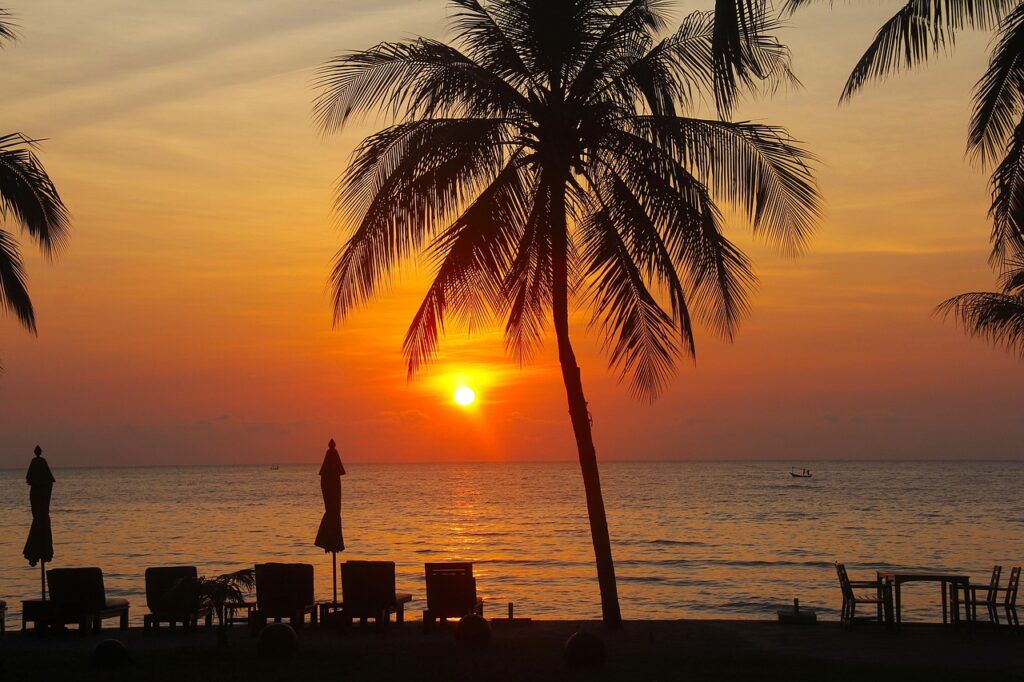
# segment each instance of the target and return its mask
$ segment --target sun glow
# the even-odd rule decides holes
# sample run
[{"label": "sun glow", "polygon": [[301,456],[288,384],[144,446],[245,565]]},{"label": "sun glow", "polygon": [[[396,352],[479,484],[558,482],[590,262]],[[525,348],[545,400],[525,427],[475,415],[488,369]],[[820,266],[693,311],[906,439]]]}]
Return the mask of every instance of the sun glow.
[{"label": "sun glow", "polygon": [[467,386],[463,385],[456,388],[454,395],[454,399],[457,404],[464,407],[472,404],[476,400],[475,392]]}]

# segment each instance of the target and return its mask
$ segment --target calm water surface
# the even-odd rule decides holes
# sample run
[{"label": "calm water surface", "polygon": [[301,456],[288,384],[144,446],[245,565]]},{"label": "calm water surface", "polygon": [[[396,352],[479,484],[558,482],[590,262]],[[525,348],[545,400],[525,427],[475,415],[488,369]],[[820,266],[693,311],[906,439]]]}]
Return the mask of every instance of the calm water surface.
[{"label": "calm water surface", "polygon": [[[791,479],[789,462],[688,462],[684,463],[604,463],[601,468],[625,618],[773,617],[773,610],[797,597],[833,618],[840,603],[832,561],[845,561],[856,579],[884,567],[948,569],[986,578],[993,564],[1018,565],[1024,561],[1024,462],[813,462],[814,479]],[[475,561],[479,588],[497,614],[512,600],[519,614],[539,618],[595,618],[600,610],[581,480],[575,463],[385,465],[346,463],[349,475],[343,479],[343,516],[347,549],[342,558],[395,560],[399,589],[415,594],[414,611],[422,607],[424,561]],[[331,596],[330,557],[312,545],[322,510],[316,466],[203,467],[63,470],[52,461],[56,479],[52,509],[56,566],[101,566],[109,593],[133,600],[132,621],[141,623],[144,606],[143,569],[155,565],[196,564],[206,576],[269,560],[300,561],[315,565],[318,598]],[[13,602],[13,620],[19,617],[18,600],[38,595],[38,572],[20,557],[31,519],[23,471],[1,471],[0,476],[0,598]],[[905,620],[936,618],[939,588],[919,584],[905,589]]]}]

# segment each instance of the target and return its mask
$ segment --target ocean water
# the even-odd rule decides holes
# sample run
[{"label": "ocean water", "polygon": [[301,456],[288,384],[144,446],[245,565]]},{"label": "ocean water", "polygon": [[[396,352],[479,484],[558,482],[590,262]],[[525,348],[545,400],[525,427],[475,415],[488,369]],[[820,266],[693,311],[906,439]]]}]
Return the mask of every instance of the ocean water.
[{"label": "ocean water", "polygon": [[[603,463],[601,467],[623,614],[627,618],[768,618],[794,598],[834,619],[840,599],[832,561],[844,561],[855,579],[881,568],[948,569],[986,580],[992,564],[1019,565],[1024,561],[1024,462],[755,462]],[[504,613],[506,602],[514,602],[517,614],[537,618],[597,618],[600,607],[580,474],[575,463],[421,464],[392,465],[347,463],[348,475],[343,478],[343,519],[347,549],[338,559],[386,559],[396,561],[398,590],[414,593],[413,615],[422,607],[424,561],[473,560],[479,589],[494,613]],[[109,594],[132,599],[132,621],[139,624],[145,611],[143,571],[150,565],[195,564],[207,576],[274,559],[314,564],[318,599],[331,597],[330,557],[312,545],[322,511],[317,466],[257,466],[95,469],[63,469],[51,462],[57,479],[51,508],[56,555],[52,566],[101,566]],[[31,519],[23,471],[1,471],[0,476],[0,596],[13,608],[8,622],[19,619],[19,600],[39,595],[39,573],[20,556]],[[933,583],[905,587],[904,620],[933,620],[939,617],[939,589]],[[792,479],[790,467],[812,466],[813,479]]]}]

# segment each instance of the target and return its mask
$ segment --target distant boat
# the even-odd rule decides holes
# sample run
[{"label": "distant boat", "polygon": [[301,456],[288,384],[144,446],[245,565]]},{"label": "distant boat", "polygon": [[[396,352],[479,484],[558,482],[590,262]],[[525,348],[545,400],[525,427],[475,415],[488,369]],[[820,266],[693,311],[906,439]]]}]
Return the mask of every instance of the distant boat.
[{"label": "distant boat", "polygon": [[270,470],[275,471],[279,470],[279,465],[272,465],[271,467],[270,465]]},{"label": "distant boat", "polygon": [[799,473],[791,470],[790,473],[791,477],[798,478],[811,478],[813,473],[808,469],[802,469]]}]

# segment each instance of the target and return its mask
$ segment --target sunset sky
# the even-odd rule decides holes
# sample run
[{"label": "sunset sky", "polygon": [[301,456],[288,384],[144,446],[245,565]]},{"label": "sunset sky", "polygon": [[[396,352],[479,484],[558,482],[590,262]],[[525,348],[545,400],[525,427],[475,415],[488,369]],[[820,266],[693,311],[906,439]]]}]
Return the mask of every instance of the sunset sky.
[{"label": "sunset sky", "polygon": [[[426,269],[412,267],[394,288],[333,330],[325,279],[342,237],[330,212],[334,182],[367,126],[324,141],[310,118],[315,67],[336,53],[415,35],[444,36],[446,11],[443,0],[182,0],[174,3],[134,0],[1,0],[16,16],[22,40],[0,52],[0,130],[46,138],[41,156],[74,216],[70,247],[51,265],[24,243],[40,333],[34,338],[9,318],[0,319],[0,467],[23,466],[39,442],[54,467],[78,465],[318,461],[333,435],[345,461],[572,459],[576,453],[553,346],[525,368],[505,358],[500,331],[472,334],[450,328],[437,362],[409,383],[399,348],[424,289]],[[731,346],[701,329],[695,365],[685,360],[667,393],[653,406],[634,400],[611,372],[580,316],[576,344],[591,405],[599,457],[606,459],[743,458],[1017,458],[1024,438],[1023,364],[931,315],[935,304],[953,294],[995,286],[988,264],[987,174],[964,157],[970,91],[984,66],[986,35],[964,35],[952,57],[868,89],[844,107],[836,104],[845,77],[877,27],[899,6],[895,2],[821,4],[794,17],[783,34],[805,87],[743,105],[737,117],[785,125],[818,156],[826,215],[806,257],[784,257],[758,245],[740,223],[731,233],[752,254],[761,282],[751,313]],[[451,392],[462,382],[474,388],[478,401],[469,409],[454,404]],[[678,2],[677,16],[706,5]]]}]

